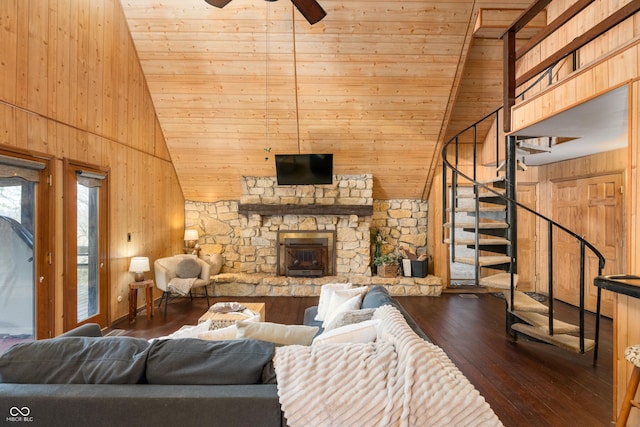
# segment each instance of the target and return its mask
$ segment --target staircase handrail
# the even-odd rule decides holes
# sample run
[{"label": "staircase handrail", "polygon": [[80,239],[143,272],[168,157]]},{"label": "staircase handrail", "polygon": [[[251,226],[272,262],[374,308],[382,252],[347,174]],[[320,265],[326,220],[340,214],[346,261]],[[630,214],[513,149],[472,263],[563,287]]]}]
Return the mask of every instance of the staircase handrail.
[{"label": "staircase handrail", "polygon": [[[444,163],[451,169],[474,185],[476,185],[490,192],[496,196],[517,206],[527,211],[567,233],[586,245],[596,256],[599,260],[599,267],[600,269],[604,268],[605,260],[604,256],[598,251],[596,247],[583,237],[573,231],[542,214],[528,207],[505,195],[494,190],[490,187],[470,177],[462,172],[450,163],[446,158],[446,147],[453,141],[451,140],[446,143],[442,153]],[[484,117],[487,118],[491,115]]]}]

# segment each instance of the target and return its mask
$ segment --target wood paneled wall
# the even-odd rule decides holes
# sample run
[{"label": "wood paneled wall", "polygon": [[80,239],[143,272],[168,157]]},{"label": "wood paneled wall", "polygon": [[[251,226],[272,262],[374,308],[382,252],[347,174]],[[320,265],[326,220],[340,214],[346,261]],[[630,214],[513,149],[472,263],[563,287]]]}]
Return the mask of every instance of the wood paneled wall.
[{"label": "wood paneled wall", "polygon": [[126,314],[128,285],[132,278],[127,271],[130,257],[140,255],[156,258],[178,252],[181,248],[184,223],[184,199],[153,106],[119,2],[114,0],[3,0],[0,5],[0,146],[42,154],[53,158],[56,227],[54,260],[56,268],[55,281],[55,333],[61,332],[62,292],[64,286],[62,232],[64,217],[62,211],[62,159],[66,158],[109,168],[110,190],[110,319],[114,320]]}]

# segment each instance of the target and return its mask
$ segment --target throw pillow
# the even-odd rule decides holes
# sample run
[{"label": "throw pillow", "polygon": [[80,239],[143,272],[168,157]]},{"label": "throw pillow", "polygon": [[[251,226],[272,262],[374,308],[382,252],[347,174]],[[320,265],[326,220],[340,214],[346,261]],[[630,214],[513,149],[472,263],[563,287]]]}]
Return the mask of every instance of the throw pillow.
[{"label": "throw pillow", "polygon": [[374,308],[363,309],[351,310],[338,313],[333,320],[333,322],[325,328],[325,331],[339,327],[345,326],[350,324],[359,323],[371,319],[375,310]]},{"label": "throw pillow", "polygon": [[204,340],[216,341],[225,340],[231,340],[236,339],[237,333],[237,328],[235,324],[223,328],[210,330],[205,331],[198,334],[197,338]]},{"label": "throw pillow", "polygon": [[362,322],[344,326],[325,332],[317,336],[313,341],[312,345],[354,343],[367,343],[375,341],[377,337],[377,325],[379,321],[378,319],[373,319]]},{"label": "throw pillow", "polygon": [[321,287],[317,313],[315,317],[315,321],[324,321],[325,317],[332,295],[335,290],[342,289],[342,290],[351,288],[351,283],[334,283],[330,284],[326,284]]},{"label": "throw pillow", "polygon": [[145,368],[149,344],[145,339],[126,337],[60,337],[14,345],[0,357],[0,383],[45,384],[134,384],[144,382]]},{"label": "throw pillow", "polygon": [[[365,286],[356,288],[334,290],[328,303],[324,317],[323,327],[327,327],[328,321],[330,319],[337,313],[343,311],[358,309],[362,300],[362,295],[366,293],[368,288]],[[352,304],[345,306],[341,306],[346,302],[356,296],[359,296],[358,304]]]},{"label": "throw pillow", "polygon": [[178,330],[168,335],[153,339],[149,340],[150,342],[154,341],[158,339],[170,339],[193,338],[198,338],[200,334],[207,331],[211,328],[212,320],[207,320],[194,326],[183,326]]},{"label": "throw pillow", "polygon": [[195,278],[199,276],[201,271],[201,266],[196,259],[192,258],[185,258],[178,262],[176,266],[176,276],[180,278]]},{"label": "throw pillow", "polygon": [[170,340],[156,340],[149,349],[146,372],[148,384],[205,385],[256,384],[262,383],[263,369],[274,356],[275,350],[274,344],[255,340],[210,341],[189,338]]},{"label": "throw pillow", "polygon": [[300,325],[285,325],[267,322],[254,322],[241,320],[236,322],[236,326],[238,331],[237,338],[250,338],[273,343],[277,345],[310,345],[319,328],[310,326]]},{"label": "throw pillow", "polygon": [[347,293],[347,297],[350,299],[343,300],[345,297],[336,292],[332,298],[334,297],[342,301],[334,307],[327,314],[323,323],[323,328],[327,329],[332,329],[335,318],[341,313],[348,311],[355,310],[360,308],[362,299],[362,295],[349,296]]}]

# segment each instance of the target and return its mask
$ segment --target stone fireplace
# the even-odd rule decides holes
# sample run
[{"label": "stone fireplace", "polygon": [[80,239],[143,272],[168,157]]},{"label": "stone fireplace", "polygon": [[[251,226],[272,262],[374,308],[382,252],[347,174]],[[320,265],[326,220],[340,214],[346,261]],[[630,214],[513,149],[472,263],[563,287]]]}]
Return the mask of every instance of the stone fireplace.
[{"label": "stone fireplace", "polygon": [[276,274],[280,276],[297,277],[314,277],[333,276],[335,271],[335,231],[277,231],[277,269]]},{"label": "stone fireplace", "polygon": [[[402,246],[412,249],[419,254],[426,252],[427,221],[428,204],[424,200],[373,200],[373,176],[369,174],[357,175],[335,175],[333,184],[278,186],[274,177],[242,177],[242,198],[237,201],[221,201],[213,203],[186,201],[185,206],[185,227],[199,229],[202,254],[221,253],[224,259],[223,273],[262,275],[276,279],[278,283],[282,280],[331,280],[336,277],[348,277],[352,280],[359,277],[371,277],[372,231],[379,231],[386,237],[385,252],[395,251]],[[313,239],[293,248],[295,268],[287,268],[284,238]],[[307,259],[316,245],[324,243],[315,239],[328,239],[325,260],[324,249],[318,249],[315,261]],[[322,262],[322,273],[316,266]]]}]

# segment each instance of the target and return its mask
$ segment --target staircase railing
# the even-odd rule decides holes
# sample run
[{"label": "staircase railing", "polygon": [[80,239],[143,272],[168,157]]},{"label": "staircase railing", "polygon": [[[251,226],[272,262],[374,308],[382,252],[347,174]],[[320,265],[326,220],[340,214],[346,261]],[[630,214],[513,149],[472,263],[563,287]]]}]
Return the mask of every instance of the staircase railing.
[{"label": "staircase railing", "polygon": [[[554,298],[553,275],[553,229],[563,232],[576,239],[580,246],[580,285],[579,306],[580,352],[585,353],[585,273],[586,259],[585,252],[587,248],[598,258],[598,276],[602,275],[605,262],[604,256],[599,252],[595,246],[573,231],[542,214],[515,200],[515,192],[504,194],[477,180],[478,166],[477,152],[478,154],[477,127],[486,120],[495,118],[496,143],[498,146],[500,140],[498,123],[501,107],[460,132],[445,144],[442,150],[443,168],[442,184],[443,188],[442,218],[444,227],[447,220],[447,206],[451,206],[451,222],[449,238],[452,259],[455,259],[455,206],[457,202],[454,194],[450,195],[452,200],[448,204],[448,170],[451,170],[451,188],[455,191],[460,177],[467,180],[474,186],[476,211],[475,220],[476,240],[475,238],[476,265],[478,265],[479,241],[479,189],[482,189],[504,200],[507,207],[507,222],[510,228],[517,229],[515,212],[517,208],[523,209],[546,223],[548,236],[547,243],[549,268],[548,273],[549,334],[553,335],[554,322],[553,305]],[[471,177],[460,170],[460,139],[462,135],[472,130],[473,159]],[[510,305],[513,309],[515,290],[514,277],[517,267],[517,256],[515,242],[517,235],[511,234],[510,239],[512,246],[510,254],[511,262]],[[595,333],[594,364],[597,360],[601,309],[601,288],[597,288],[597,299]],[[504,144],[515,143],[515,137],[506,136]],[[449,148],[454,148],[454,157],[453,164],[449,159]],[[497,145],[496,150],[496,164],[498,164],[499,152]],[[512,170],[515,171],[515,156],[513,156]],[[515,182],[507,183],[515,188]],[[505,153],[510,148],[506,147]],[[443,244],[445,238],[443,232]]]}]

